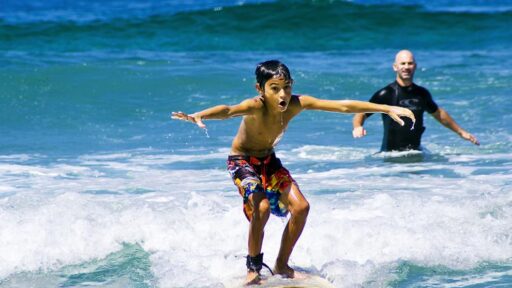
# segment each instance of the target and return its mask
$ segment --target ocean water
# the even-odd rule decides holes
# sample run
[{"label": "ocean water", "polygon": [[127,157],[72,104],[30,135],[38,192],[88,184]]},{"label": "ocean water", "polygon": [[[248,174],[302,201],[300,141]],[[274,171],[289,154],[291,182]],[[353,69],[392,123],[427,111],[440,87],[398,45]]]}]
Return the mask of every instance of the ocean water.
[{"label": "ocean water", "polygon": [[[394,79],[391,63],[396,52],[407,47],[415,53],[419,66],[414,80],[430,90],[437,103],[448,111],[460,125],[478,137],[482,146],[471,145],[426,115],[425,153],[378,153],[382,134],[380,116],[367,120],[368,135],[362,139],[351,138],[351,115],[306,111],[294,120],[276,150],[312,205],[308,223],[289,261],[293,267],[323,276],[337,287],[512,287],[512,114],[509,100],[512,89],[512,0],[481,1],[371,0],[339,1],[139,1],[1,1],[0,6],[0,226],[0,287],[239,287],[245,275],[245,260],[248,226],[241,209],[241,200],[226,171],[225,160],[240,119],[207,122],[208,134],[191,124],[170,120],[170,111],[194,112],[216,104],[233,104],[255,95],[253,70],[258,62],[277,58],[288,64],[295,80],[294,91],[322,98],[368,100],[374,92]],[[263,250],[267,264],[273,265],[285,221],[272,216],[267,224]]]}]

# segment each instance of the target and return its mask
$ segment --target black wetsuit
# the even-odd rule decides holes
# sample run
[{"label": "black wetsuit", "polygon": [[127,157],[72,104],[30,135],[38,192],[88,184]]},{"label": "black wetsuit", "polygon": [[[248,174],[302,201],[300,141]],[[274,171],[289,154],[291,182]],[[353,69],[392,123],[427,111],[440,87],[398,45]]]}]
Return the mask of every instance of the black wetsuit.
[{"label": "black wetsuit", "polygon": [[[405,124],[401,126],[386,114],[382,114],[384,130],[384,134],[382,142],[381,151],[393,151],[416,150],[421,150],[421,136],[425,129],[423,125],[423,116],[424,112],[433,113],[437,111],[438,106],[433,100],[431,95],[428,90],[415,84],[405,87],[401,86],[395,81],[374,94],[370,100],[373,103],[391,105],[403,107],[410,109],[414,113],[416,120],[415,125],[413,130],[411,130],[412,125],[412,121],[408,118],[403,117]],[[372,113],[367,113],[366,116],[369,117]]]}]

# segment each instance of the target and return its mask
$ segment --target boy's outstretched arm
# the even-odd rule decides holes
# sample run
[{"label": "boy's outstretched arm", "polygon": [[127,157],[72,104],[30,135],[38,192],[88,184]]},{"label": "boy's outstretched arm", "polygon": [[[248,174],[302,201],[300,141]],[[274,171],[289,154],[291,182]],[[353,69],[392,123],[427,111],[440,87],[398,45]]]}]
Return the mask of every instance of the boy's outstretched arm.
[{"label": "boy's outstretched arm", "polygon": [[300,96],[301,105],[304,109],[317,110],[345,113],[363,113],[367,112],[378,113],[386,113],[395,121],[404,126],[404,121],[400,117],[404,116],[410,118],[415,123],[415,116],[409,109],[401,107],[377,104],[369,102],[350,100],[328,100],[318,99],[311,96],[304,96]]},{"label": "boy's outstretched arm", "polygon": [[220,120],[238,116],[241,116],[250,114],[254,111],[262,106],[262,102],[257,97],[252,99],[247,99],[236,105],[231,106],[225,105],[218,105],[192,114],[188,114],[180,111],[178,112],[172,112],[171,117],[173,119],[188,121],[194,123],[201,128],[205,128],[206,126],[202,120],[209,119],[220,119]]}]

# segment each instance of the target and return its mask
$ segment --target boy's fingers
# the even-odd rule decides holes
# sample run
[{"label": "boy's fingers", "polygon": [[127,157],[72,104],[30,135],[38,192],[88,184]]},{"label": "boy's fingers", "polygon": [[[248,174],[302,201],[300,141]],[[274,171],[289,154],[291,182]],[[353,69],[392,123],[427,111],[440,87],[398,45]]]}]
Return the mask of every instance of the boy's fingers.
[{"label": "boy's fingers", "polygon": [[180,113],[182,112],[172,112],[171,114],[171,118],[174,119],[180,119]]},{"label": "boy's fingers", "polygon": [[405,124],[403,120],[396,114],[394,114],[394,113],[390,115],[392,118],[393,119],[402,126]]},{"label": "boy's fingers", "polygon": [[194,123],[199,127],[201,128],[205,128],[207,126],[202,122],[202,118],[201,116],[197,116],[195,112],[194,114],[188,115],[189,119],[188,120]]},{"label": "boy's fingers", "polygon": [[187,121],[194,123],[199,127],[202,128],[206,128],[206,126],[203,122],[201,117],[194,114],[189,115],[180,111],[178,112],[172,112],[171,114],[171,118],[174,119],[182,120]]},{"label": "boy's fingers", "polygon": [[411,112],[410,111],[408,116],[413,122],[414,124],[416,120],[414,114]]},{"label": "boy's fingers", "polygon": [[196,124],[201,128],[205,128],[206,126],[202,121],[201,117],[195,117],[194,119]]},{"label": "boy's fingers", "polygon": [[416,121],[415,116],[413,112],[406,108],[402,108],[405,110],[401,115],[402,116],[408,117],[409,118],[414,122]]},{"label": "boy's fingers", "polygon": [[176,119],[181,120],[194,122],[195,124],[195,118],[180,111],[178,112],[172,112],[171,117],[172,119]]}]

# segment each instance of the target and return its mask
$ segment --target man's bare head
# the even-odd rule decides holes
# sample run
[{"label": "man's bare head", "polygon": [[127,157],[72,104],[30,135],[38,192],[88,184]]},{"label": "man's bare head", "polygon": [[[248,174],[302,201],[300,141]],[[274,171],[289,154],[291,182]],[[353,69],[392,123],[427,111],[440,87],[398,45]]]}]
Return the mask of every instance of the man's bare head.
[{"label": "man's bare head", "polygon": [[402,50],[397,53],[395,57],[395,61],[393,64],[393,68],[397,75],[396,81],[402,86],[408,86],[412,84],[414,75],[416,68],[416,62],[414,56],[412,52],[408,50]]}]

